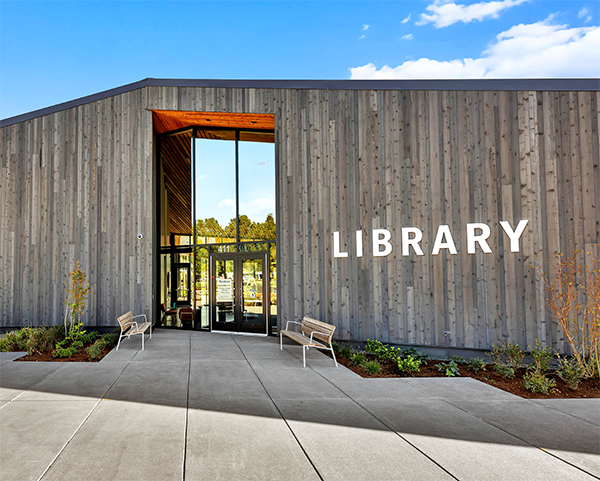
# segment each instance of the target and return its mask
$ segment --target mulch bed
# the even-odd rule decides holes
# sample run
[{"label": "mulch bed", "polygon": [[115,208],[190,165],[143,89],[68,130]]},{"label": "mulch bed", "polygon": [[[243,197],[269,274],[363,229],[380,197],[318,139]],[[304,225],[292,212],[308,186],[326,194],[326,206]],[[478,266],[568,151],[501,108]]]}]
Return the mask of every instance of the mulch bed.
[{"label": "mulch bed", "polygon": [[[494,371],[492,367],[488,367],[486,371],[472,372],[467,370],[464,365],[459,364],[460,377],[470,377],[524,398],[537,399],[582,398],[600,398],[600,379],[588,379],[580,383],[577,390],[570,389],[563,380],[554,374],[548,374],[548,377],[556,380],[556,389],[548,394],[533,393],[525,389],[522,384],[522,379],[526,371],[524,368],[518,369],[513,379],[506,379]],[[382,369],[378,375],[369,375],[362,366],[349,366],[350,359],[338,359],[339,363],[365,378],[429,377],[446,377],[444,373],[440,372],[437,367],[439,360],[431,360],[421,365],[420,371],[412,376],[400,372],[395,362],[381,363]],[[366,355],[368,361],[376,359],[372,356]]]},{"label": "mulch bed", "polygon": [[110,346],[103,349],[99,358],[91,360],[86,352],[86,348],[93,344],[93,342],[83,345],[85,346],[77,351],[72,357],[66,358],[54,358],[52,351],[45,352],[40,354],[25,355],[14,360],[14,361],[43,362],[98,362],[112,350],[114,346]]}]

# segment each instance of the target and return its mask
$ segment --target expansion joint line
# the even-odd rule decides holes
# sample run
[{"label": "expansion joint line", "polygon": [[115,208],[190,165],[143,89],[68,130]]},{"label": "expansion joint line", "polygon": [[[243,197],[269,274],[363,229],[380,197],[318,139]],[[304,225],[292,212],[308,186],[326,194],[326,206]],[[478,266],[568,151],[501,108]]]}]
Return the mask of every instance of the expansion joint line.
[{"label": "expansion joint line", "polygon": [[231,336],[231,337],[235,343],[257,379],[263,388],[266,394],[277,411],[283,421],[286,425],[291,434],[302,451],[310,464],[321,481],[324,481],[324,479],[314,463],[313,462],[295,433],[285,417],[275,402],[266,388],[264,384],[256,372],[250,362],[241,348],[237,342],[235,336]]},{"label": "expansion joint line", "polygon": [[[115,378],[114,380],[94,405],[90,411],[80,424],[66,442],[39,477],[37,481],[41,481],[42,479],[47,473],[67,447],[80,430],[97,408],[102,400],[106,399],[106,396],[110,390],[115,384],[122,375],[125,370],[130,364],[134,356],[126,364],[121,371]],[[141,349],[137,349],[136,354]]]},{"label": "expansion joint line", "polygon": [[[583,472],[596,479],[600,479],[600,477],[562,458],[546,449],[536,445],[508,431],[501,427],[491,423],[479,416],[466,410],[460,406],[452,403],[445,399],[435,396],[438,399],[472,416],[512,437],[521,441],[531,447],[537,449],[550,456]],[[571,416],[580,420],[582,420],[576,416]],[[525,401],[529,401],[526,398]]]},{"label": "expansion joint line", "polygon": [[359,407],[366,412],[413,448],[454,479],[458,481],[460,480],[448,470],[426,453],[399,433],[369,410],[358,402],[330,380],[319,372],[309,366],[316,373],[347,397]]},{"label": "expansion joint line", "polygon": [[184,440],[183,456],[182,471],[182,480],[185,481],[186,470],[187,448],[188,431],[189,409],[190,386],[191,372],[191,334],[189,338],[188,359],[188,378],[187,385],[186,404],[185,417]]}]

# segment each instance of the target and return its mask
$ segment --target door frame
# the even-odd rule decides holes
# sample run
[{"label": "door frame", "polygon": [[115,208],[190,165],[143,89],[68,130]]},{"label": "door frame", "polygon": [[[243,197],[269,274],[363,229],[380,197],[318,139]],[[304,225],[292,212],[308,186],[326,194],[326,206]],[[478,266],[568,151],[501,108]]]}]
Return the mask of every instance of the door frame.
[{"label": "door frame", "polygon": [[[210,280],[209,287],[209,324],[211,332],[233,333],[243,335],[252,335],[267,336],[269,331],[270,319],[270,294],[269,251],[257,251],[255,252],[239,252],[213,253],[209,254],[209,276]],[[262,304],[263,318],[263,324],[257,331],[249,330],[243,330],[243,308],[241,296],[242,292],[241,288],[243,281],[243,259],[260,259],[263,261],[262,268],[262,288],[263,300]],[[216,260],[233,260],[234,266],[234,298],[233,302],[234,320],[233,330],[215,329],[216,318]]]}]

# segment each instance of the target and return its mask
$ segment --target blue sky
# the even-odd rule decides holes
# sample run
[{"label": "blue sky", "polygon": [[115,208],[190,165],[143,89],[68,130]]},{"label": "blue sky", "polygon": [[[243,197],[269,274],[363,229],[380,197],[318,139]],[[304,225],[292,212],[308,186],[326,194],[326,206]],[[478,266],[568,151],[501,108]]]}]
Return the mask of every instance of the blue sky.
[{"label": "blue sky", "polygon": [[499,0],[356,1],[287,1],[283,2],[111,1],[16,1],[0,0],[0,119],[9,117],[150,77],[167,78],[349,79],[362,78],[600,77],[600,5],[598,1]]}]

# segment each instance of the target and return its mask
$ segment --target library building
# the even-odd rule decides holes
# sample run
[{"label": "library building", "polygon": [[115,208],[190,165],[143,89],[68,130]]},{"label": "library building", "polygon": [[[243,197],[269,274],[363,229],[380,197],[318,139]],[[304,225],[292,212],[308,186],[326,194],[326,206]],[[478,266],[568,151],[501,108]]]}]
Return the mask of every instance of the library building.
[{"label": "library building", "polygon": [[538,340],[564,353],[564,337],[548,310],[543,277],[560,255],[600,256],[599,79],[411,80],[188,80],[152,78],[0,121],[0,328],[61,323],[64,317],[65,282],[77,261],[88,276],[90,291],[84,320],[87,327],[114,327],[122,313],[146,314],[156,328],[197,330],[259,336],[276,335],[287,323],[307,316],[336,326],[335,339],[359,343],[370,339],[396,345],[487,350],[494,344],[509,342],[526,346]]}]

